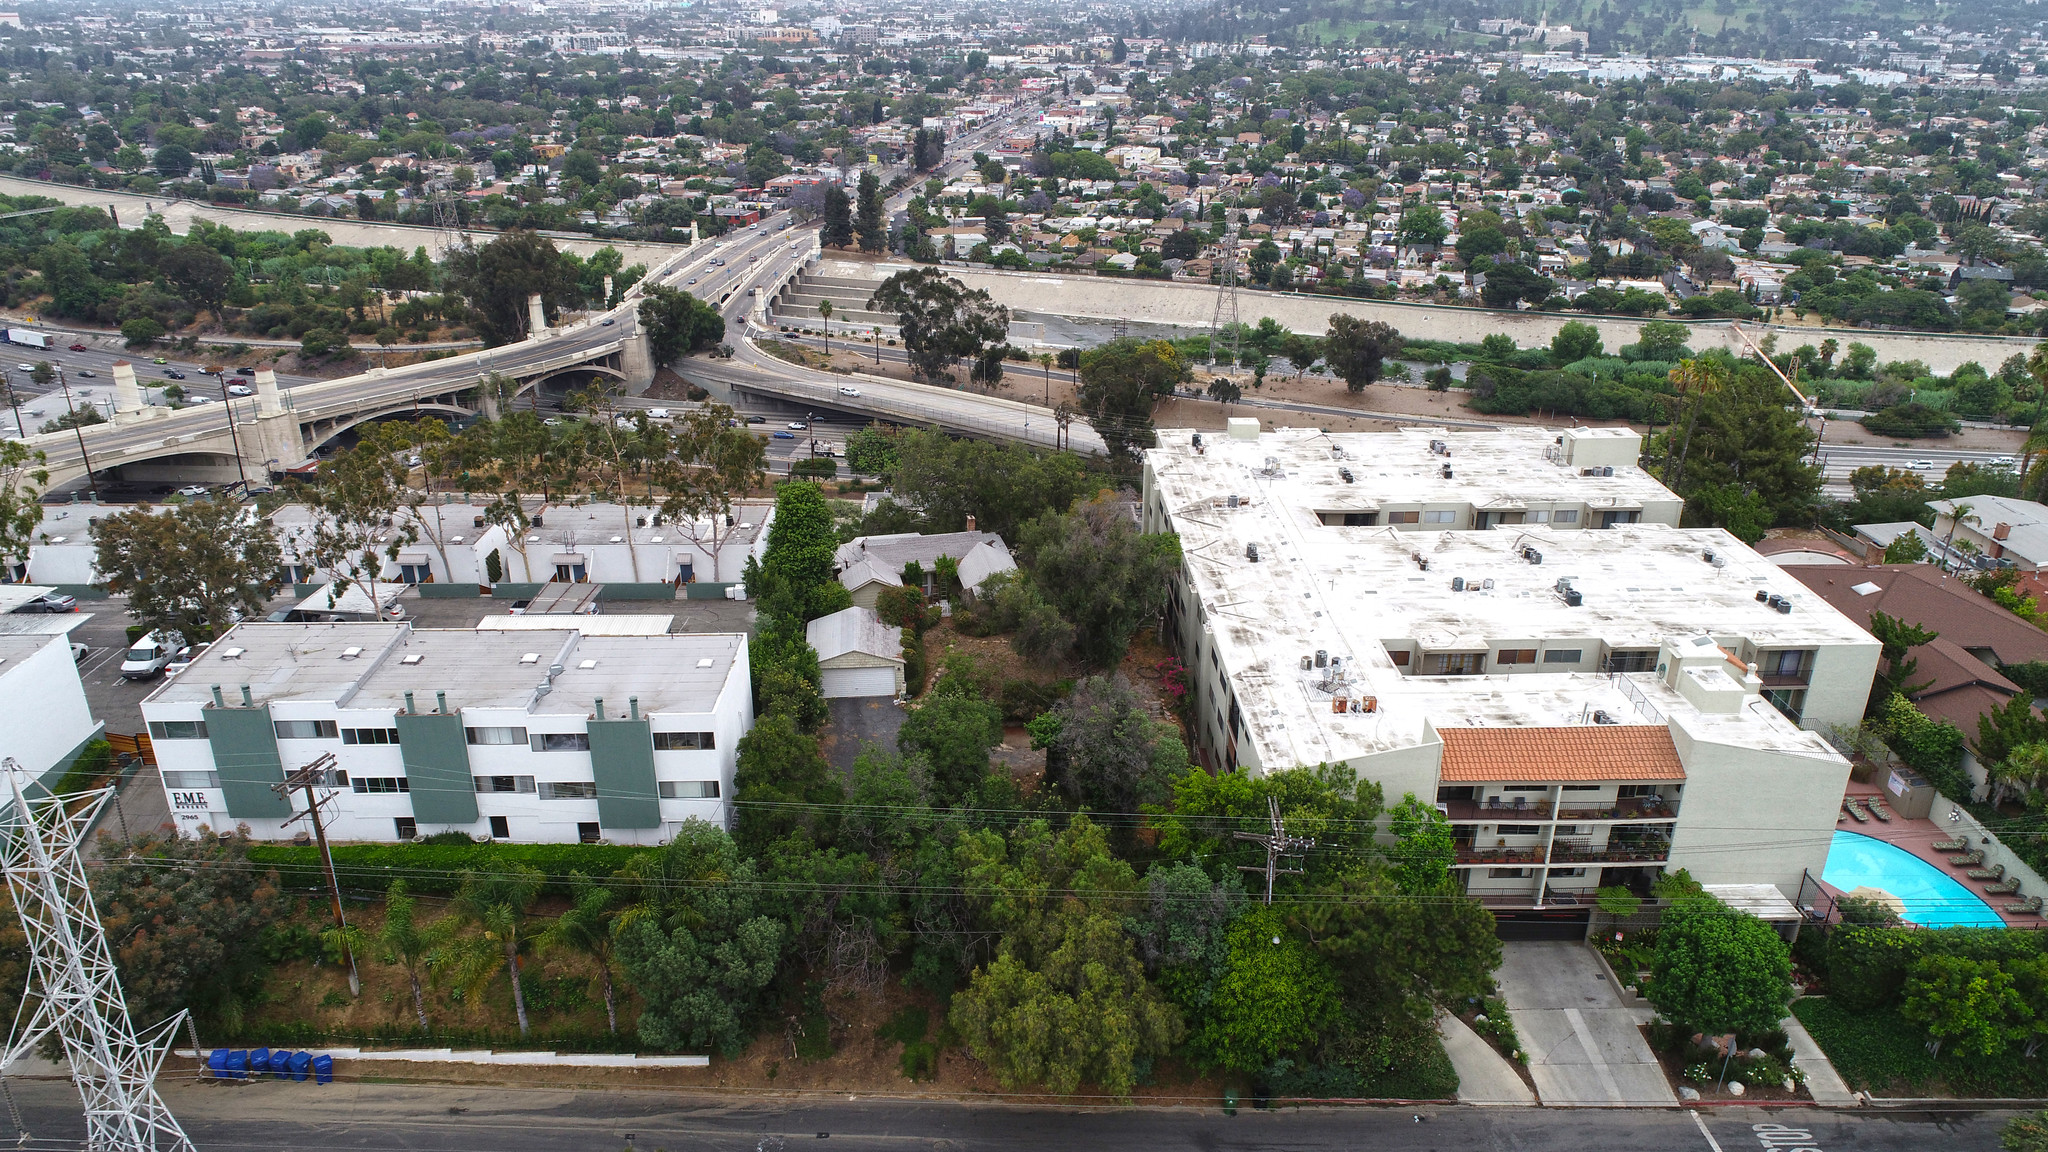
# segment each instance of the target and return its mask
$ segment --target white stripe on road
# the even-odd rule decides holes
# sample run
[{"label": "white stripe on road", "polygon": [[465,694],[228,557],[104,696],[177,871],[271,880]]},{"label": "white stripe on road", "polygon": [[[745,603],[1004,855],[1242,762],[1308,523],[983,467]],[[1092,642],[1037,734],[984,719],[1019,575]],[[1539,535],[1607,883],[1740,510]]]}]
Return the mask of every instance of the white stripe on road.
[{"label": "white stripe on road", "polygon": [[1702,1117],[1698,1112],[1689,1110],[1689,1112],[1709,1146],[1712,1152],[1723,1152],[1721,1147],[1706,1126]]},{"label": "white stripe on road", "polygon": [[1627,1103],[1601,1049],[1592,1037],[1581,1012],[1575,1008],[1564,1009],[1564,1015],[1571,1025],[1575,1036],[1598,1077],[1610,1100],[1616,1103]]}]

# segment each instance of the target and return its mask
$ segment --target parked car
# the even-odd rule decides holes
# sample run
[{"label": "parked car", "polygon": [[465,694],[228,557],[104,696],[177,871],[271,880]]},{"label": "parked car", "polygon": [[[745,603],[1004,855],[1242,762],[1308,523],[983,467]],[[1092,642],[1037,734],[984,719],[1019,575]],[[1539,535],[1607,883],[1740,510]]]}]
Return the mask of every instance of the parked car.
[{"label": "parked car", "polygon": [[210,647],[210,643],[183,647],[165,667],[166,676],[175,676],[183,671]]},{"label": "parked car", "polygon": [[74,352],[84,352],[88,351],[87,346],[81,343],[74,343],[68,346],[68,350]]},{"label": "parked car", "polygon": [[228,395],[238,397],[246,397],[254,394],[254,390],[247,385],[237,384],[232,384],[227,386],[226,391]]},{"label": "parked car", "polygon": [[74,641],[69,645],[75,662],[82,662],[90,655],[91,647],[81,642]]},{"label": "parked car", "polygon": [[49,593],[36,597],[13,610],[18,613],[69,613],[77,610],[77,602],[75,597],[59,593]]},{"label": "parked car", "polygon": [[184,646],[179,634],[150,632],[137,640],[125,653],[120,672],[124,678],[135,680],[150,679],[164,672]]}]

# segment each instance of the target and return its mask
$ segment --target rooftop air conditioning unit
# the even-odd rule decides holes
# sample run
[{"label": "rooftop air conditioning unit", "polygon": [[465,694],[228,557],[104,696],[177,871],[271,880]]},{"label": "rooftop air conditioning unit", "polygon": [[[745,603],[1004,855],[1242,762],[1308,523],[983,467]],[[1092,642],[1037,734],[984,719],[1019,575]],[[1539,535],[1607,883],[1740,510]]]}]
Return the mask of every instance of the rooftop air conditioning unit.
[{"label": "rooftop air conditioning unit", "polygon": [[1339,475],[1345,483],[1350,484],[1355,482],[1354,476],[1352,472],[1349,468],[1339,468]]},{"label": "rooftop air conditioning unit", "polygon": [[1453,577],[1451,583],[1451,590],[1459,592],[1464,591],[1466,587],[1466,580],[1462,577]]},{"label": "rooftop air conditioning unit", "polygon": [[1259,549],[1257,543],[1249,543],[1246,548],[1246,557],[1249,562],[1255,563],[1259,562],[1260,558]]},{"label": "rooftop air conditioning unit", "polygon": [[1233,493],[1226,496],[1226,507],[1234,509],[1239,507],[1240,501],[1239,496]]},{"label": "rooftop air conditioning unit", "polygon": [[1445,464],[1440,471],[1443,479],[1452,479],[1454,474],[1452,468],[1449,464]]},{"label": "rooftop air conditioning unit", "polygon": [[1336,714],[1342,714],[1348,711],[1348,699],[1343,696],[1336,696],[1332,698],[1332,712]]},{"label": "rooftop air conditioning unit", "polygon": [[1600,725],[1608,725],[1619,724],[1618,720],[1605,710],[1596,710],[1593,714],[1594,723]]},{"label": "rooftop air conditioning unit", "polygon": [[1614,470],[1612,466],[1602,466],[1600,474],[1604,477],[1612,477],[1614,474]]}]

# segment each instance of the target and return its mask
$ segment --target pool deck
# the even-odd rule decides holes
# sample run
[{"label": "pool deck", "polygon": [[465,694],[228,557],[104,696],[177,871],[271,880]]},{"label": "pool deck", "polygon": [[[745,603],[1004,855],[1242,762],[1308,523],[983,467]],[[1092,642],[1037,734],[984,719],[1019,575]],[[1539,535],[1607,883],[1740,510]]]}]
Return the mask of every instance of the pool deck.
[{"label": "pool deck", "polygon": [[[1968,869],[1951,866],[1947,857],[1961,853],[1936,852],[1932,847],[1935,842],[1952,839],[1962,834],[1955,829],[1924,819],[1907,819],[1886,805],[1894,814],[1889,824],[1873,818],[1866,822],[1857,822],[1843,810],[1835,828],[1885,841],[1933,865],[1982,900],[2010,927],[2038,929],[2045,927],[2042,916],[2006,913],[2000,905],[2027,896],[2048,896],[2048,892],[2022,892],[2019,897],[2008,895],[1987,895],[1982,888],[1993,881],[1969,879],[1965,874]],[[1850,781],[1844,798],[1883,797],[1882,790],[1875,785]],[[1847,894],[1822,880],[1822,887],[1838,896]]]}]

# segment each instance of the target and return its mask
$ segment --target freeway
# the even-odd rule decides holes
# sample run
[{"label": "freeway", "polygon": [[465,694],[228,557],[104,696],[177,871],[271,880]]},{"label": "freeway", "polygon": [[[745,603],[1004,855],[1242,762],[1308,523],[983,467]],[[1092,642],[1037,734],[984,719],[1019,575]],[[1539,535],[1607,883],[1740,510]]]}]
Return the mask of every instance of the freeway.
[{"label": "freeway", "polygon": [[[889,1150],[1043,1152],[1122,1147],[1172,1152],[1229,1149],[1353,1150],[1364,1148],[1414,1149],[1418,1152],[1760,1152],[1791,1146],[1818,1152],[1995,1152],[2008,1111],[1958,1109],[1932,1112],[1758,1108],[1595,1110],[1439,1106],[1294,1108],[1224,1115],[1214,1103],[1122,1109],[796,1093],[760,1095],[687,1089],[593,1091],[534,1087],[414,1086],[342,1082],[326,1085],[270,1081],[206,1088],[165,1075],[165,1099],[199,1148],[211,1150],[407,1152],[550,1152],[565,1148],[698,1149],[726,1152],[782,1152],[793,1145]],[[76,1148],[84,1133],[78,1097],[62,1080],[11,1080],[34,1148]]]}]

